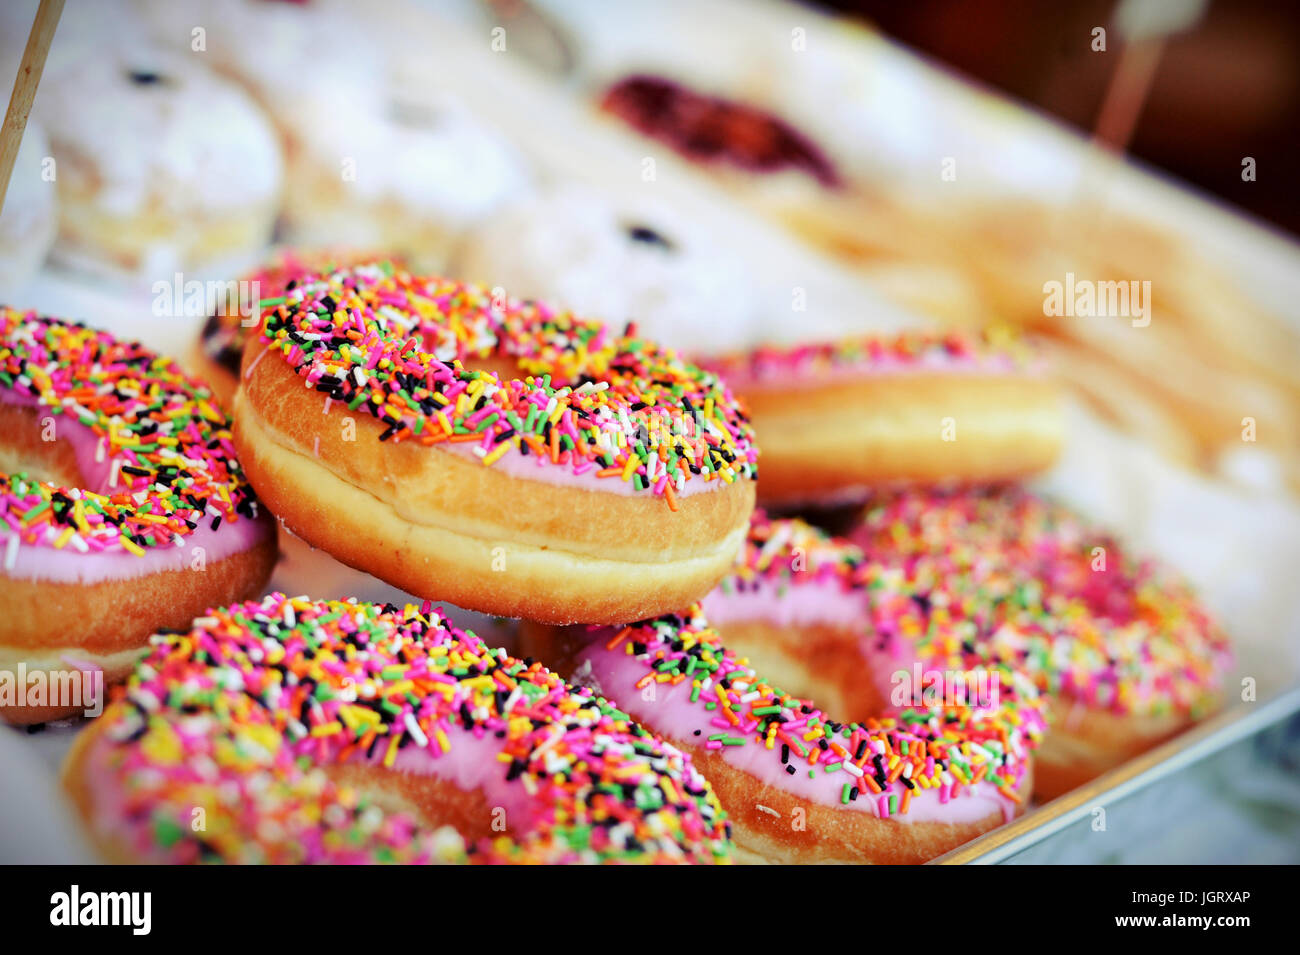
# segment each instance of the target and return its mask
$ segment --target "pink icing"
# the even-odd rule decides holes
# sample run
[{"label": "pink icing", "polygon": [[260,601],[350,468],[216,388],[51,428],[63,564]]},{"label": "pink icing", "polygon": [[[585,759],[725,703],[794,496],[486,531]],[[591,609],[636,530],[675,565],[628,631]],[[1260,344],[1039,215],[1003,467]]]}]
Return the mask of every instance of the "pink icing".
[{"label": "pink icing", "polygon": [[[699,740],[718,730],[714,717],[701,702],[691,702],[690,682],[654,684],[654,695],[647,701],[633,687],[647,672],[644,663],[627,654],[621,646],[609,651],[605,645],[613,631],[591,632],[589,645],[577,655],[574,678],[615,700],[621,708],[658,734],[685,745],[699,745]],[[845,778],[838,774],[819,773],[811,779],[806,772],[787,774],[777,752],[753,742],[744,746],[722,748],[716,751],[726,762],[771,787],[816,804],[881,815],[876,799],[864,798],[845,803],[840,800]],[[914,792],[907,812],[889,817],[900,822],[973,823],[999,812],[1005,822],[1014,817],[1015,805],[988,782],[962,788],[956,798],[948,798],[947,789],[927,789]]]},{"label": "pink icing", "polygon": [[[182,538],[179,546],[146,548],[142,557],[120,550],[80,552],[68,545],[59,550],[44,538],[35,544],[10,538],[0,541],[0,576],[21,579],[86,584],[144,576],[165,571],[189,569],[201,550],[204,565],[242,553],[263,539],[270,530],[269,518],[224,520],[215,532],[208,524],[202,524]],[[103,494],[112,494],[122,490],[113,484],[113,457],[103,453],[103,442],[92,430],[66,415],[57,417],[58,440],[67,442],[72,447],[85,490]],[[0,393],[0,402],[21,407],[42,407],[36,398],[4,388]]]}]

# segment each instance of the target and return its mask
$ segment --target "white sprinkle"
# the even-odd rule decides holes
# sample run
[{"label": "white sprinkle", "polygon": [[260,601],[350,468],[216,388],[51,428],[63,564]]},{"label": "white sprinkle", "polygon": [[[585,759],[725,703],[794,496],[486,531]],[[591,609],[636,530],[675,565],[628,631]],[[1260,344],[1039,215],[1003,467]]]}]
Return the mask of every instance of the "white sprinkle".
[{"label": "white sprinkle", "polygon": [[425,748],[429,745],[429,740],[418,724],[413,713],[408,712],[405,716],[405,724],[407,729],[411,736],[421,748]]},{"label": "white sprinkle", "polygon": [[109,482],[109,487],[116,487],[118,483],[119,470],[121,462],[119,458],[114,458],[110,471]]},{"label": "white sprinkle", "polygon": [[18,534],[14,533],[9,535],[7,540],[4,566],[7,571],[13,570],[16,561],[19,542]]},{"label": "white sprinkle", "polygon": [[770,807],[760,804],[756,804],[756,808],[758,811],[766,813],[777,818],[781,818],[781,814],[776,810]]}]

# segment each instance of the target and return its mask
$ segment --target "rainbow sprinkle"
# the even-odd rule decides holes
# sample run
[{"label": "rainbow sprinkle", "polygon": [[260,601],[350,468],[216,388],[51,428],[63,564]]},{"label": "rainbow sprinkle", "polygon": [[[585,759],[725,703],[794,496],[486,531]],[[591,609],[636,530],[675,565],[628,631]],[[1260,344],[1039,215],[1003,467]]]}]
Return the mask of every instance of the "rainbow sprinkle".
[{"label": "rainbow sprinkle", "polygon": [[[1066,509],[1018,488],[885,493],[868,505],[852,538],[878,568],[872,586],[877,602],[891,601],[893,607],[878,609],[888,638],[896,635],[912,642],[924,663],[972,650],[1011,661],[1044,691],[1119,713],[1160,714],[1174,711],[1199,716],[1214,706],[1232,656],[1228,641],[1196,601],[1186,584],[1151,561],[1133,559],[1117,540],[1092,527]],[[917,593],[917,599],[897,599],[904,589]]]},{"label": "rainbow sprinkle", "polygon": [[[729,824],[708,784],[681,752],[650,735],[605,700],[564,684],[554,673],[490,648],[471,632],[461,630],[428,604],[401,608],[345,601],[316,601],[276,595],[215,611],[195,621],[191,631],[158,634],[121,695],[105,715],[106,737],[90,755],[93,797],[103,801],[102,826],[150,860],[172,862],[729,862]],[[505,788],[527,802],[527,812],[514,811],[509,833],[486,836],[469,846],[419,820],[385,811],[328,772],[344,764],[418,772],[405,756],[426,756],[429,772],[462,747],[492,746],[500,765],[483,793],[491,806]],[[205,811],[203,831],[192,828],[195,808]]]},{"label": "rainbow sprinkle", "polygon": [[739,386],[743,382],[775,383],[796,388],[800,379],[813,381],[840,374],[877,374],[889,371],[925,372],[963,368],[992,372],[1032,371],[1038,361],[1034,351],[1024,339],[1006,327],[989,327],[978,332],[911,330],[891,335],[876,334],[844,338],[829,342],[791,346],[762,346],[751,350],[701,359],[701,364]]},{"label": "rainbow sprinkle", "polygon": [[0,475],[0,521],[12,545],[18,544],[53,547],[82,553],[110,551],[142,556],[148,548],[180,545],[194,530],[257,517],[258,504],[236,460],[227,418],[208,389],[184,374],[178,365],[133,342],[125,342],[83,325],[4,307],[0,309],[0,385],[54,419],[56,429],[70,424],[88,429],[98,440],[95,459],[107,469],[107,494],[41,482],[20,474]]},{"label": "rainbow sprinkle", "polygon": [[785,774],[831,775],[843,781],[842,802],[871,799],[879,816],[905,814],[915,791],[935,789],[942,803],[981,783],[990,783],[1012,802],[1019,802],[1031,751],[1043,734],[1044,720],[1040,698],[1004,668],[1006,686],[993,706],[926,705],[894,709],[858,724],[833,721],[809,701],[797,699],[766,682],[743,658],[726,648],[697,605],[681,614],[671,614],[625,627],[604,645],[607,650],[625,653],[644,665],[645,674],[625,691],[635,693],[652,683],[678,684],[687,680],[692,689],[690,703],[715,730],[699,743],[707,751],[729,747],[757,747],[778,761]]},{"label": "rainbow sprinkle", "polygon": [[[387,425],[379,439],[427,444],[471,442],[486,466],[508,454],[532,455],[578,475],[589,473],[664,497],[672,508],[689,481],[728,482],[756,478],[757,451],[747,419],[721,380],[630,334],[614,334],[604,326],[534,302],[494,301],[489,290],[440,278],[415,277],[386,263],[343,270],[295,285],[281,303],[263,314],[262,336],[310,386],[353,409],[360,409]],[[524,377],[506,380],[461,364],[496,357],[515,362]]]},{"label": "rainbow sprinkle", "polygon": [[[310,276],[333,271],[337,268],[381,260],[386,257],[346,250],[316,250],[305,252],[288,249],[279,252],[264,266],[243,277],[239,285],[259,290],[259,306],[274,307],[289,288]],[[233,375],[238,375],[244,347],[248,339],[256,335],[257,323],[246,324],[240,310],[241,303],[236,294],[228,294],[205,323],[200,336],[200,347],[209,359]]]}]

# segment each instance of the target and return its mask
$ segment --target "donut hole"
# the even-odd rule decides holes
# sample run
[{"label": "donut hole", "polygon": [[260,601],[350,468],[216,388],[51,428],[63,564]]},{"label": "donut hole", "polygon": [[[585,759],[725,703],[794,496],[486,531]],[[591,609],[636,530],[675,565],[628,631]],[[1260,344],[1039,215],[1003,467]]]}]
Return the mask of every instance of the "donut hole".
[{"label": "donut hole", "polygon": [[468,845],[505,835],[518,837],[520,833],[512,814],[502,814],[480,789],[463,789],[454,783],[431,775],[404,772],[371,765],[344,764],[326,767],[326,772],[334,782],[348,787],[365,797],[366,802],[387,812],[407,815],[431,830],[446,826],[456,830]]},{"label": "donut hole", "polygon": [[[60,430],[69,426],[70,418],[49,416],[48,411],[0,403],[0,433],[5,437],[0,443],[0,474],[23,474],[30,479],[64,487],[86,486],[87,482],[82,472],[72,443],[61,439]],[[81,427],[73,422],[71,427]]]}]

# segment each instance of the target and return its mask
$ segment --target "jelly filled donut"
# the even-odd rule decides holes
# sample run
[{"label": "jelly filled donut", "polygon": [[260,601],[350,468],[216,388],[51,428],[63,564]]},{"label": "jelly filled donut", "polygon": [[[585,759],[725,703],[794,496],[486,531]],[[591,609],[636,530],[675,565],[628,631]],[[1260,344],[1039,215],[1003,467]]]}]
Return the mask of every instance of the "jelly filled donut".
[{"label": "jelly filled donut", "polygon": [[546,654],[565,674],[618,702],[632,717],[685,750],[708,777],[731,820],[739,860],[790,863],[914,863],[929,860],[1009,820],[1023,808],[1032,786],[1031,751],[1043,728],[1038,694],[1003,667],[987,665],[986,693],[970,693],[949,704],[942,696],[975,684],[959,669],[931,700],[887,709],[860,723],[837,722],[814,705],[775,688],[723,642],[696,605],[685,611],[623,627],[550,629],[532,625],[523,628],[526,647]]},{"label": "jelly filled donut", "polygon": [[[182,625],[209,606],[251,596],[265,584],[275,559],[276,537],[235,460],[226,418],[207,391],[182,375],[178,366],[138,345],[77,324],[0,307],[0,532],[2,536],[0,671],[35,673],[102,672],[108,682],[123,679],[155,629]],[[13,722],[38,722],[71,714],[87,707],[29,698],[0,702],[0,715]]]},{"label": "jelly filled donut", "polygon": [[485,612],[556,622],[611,622],[662,612],[703,596],[726,572],[740,546],[753,504],[756,451],[747,421],[720,380],[643,340],[532,302],[493,301],[483,288],[409,274],[386,266],[359,266],[295,286],[280,303],[266,303],[260,337],[245,348],[243,380],[235,401],[235,440],[255,488],[294,533],[339,559],[400,587]]},{"label": "jelly filled donut", "polygon": [[909,331],[890,338],[870,337],[794,348],[768,347],[700,362],[718,373],[747,403],[764,452],[764,477],[758,492],[762,501],[777,504],[819,503],[864,497],[868,488],[885,484],[955,480],[984,481],[1016,477],[1048,467],[1060,451],[1063,424],[1054,383],[1040,372],[1019,343],[999,344],[996,333],[976,336]]},{"label": "jelly filled donut", "polygon": [[130,679],[123,697],[76,740],[63,776],[98,848],[113,861],[167,863],[219,861],[293,863],[477,861],[482,862],[726,862],[730,856],[727,821],[709,785],[683,753],[647,733],[599,696],[565,685],[555,674],[494,649],[432,609],[272,596],[208,613],[185,631],[160,634]]},{"label": "jelly filled donut", "polygon": [[120,48],[94,47],[45,79],[37,103],[57,165],[60,232],[55,252],[79,265],[156,277],[157,270],[227,261],[264,245],[269,239],[279,203],[284,166],[273,129],[244,92],[189,59],[125,43]]},{"label": "jelly filled donut", "polygon": [[977,653],[1010,660],[1048,694],[1049,733],[1036,761],[1036,795],[1046,799],[1065,792],[1185,729],[1220,706],[1231,654],[1228,642],[1183,582],[1150,560],[1135,559],[1115,540],[1062,507],[1017,488],[883,494],[868,504],[852,537],[872,561],[894,567],[918,596],[898,619],[896,629],[882,634],[878,650],[898,666],[945,656],[968,640]]}]

